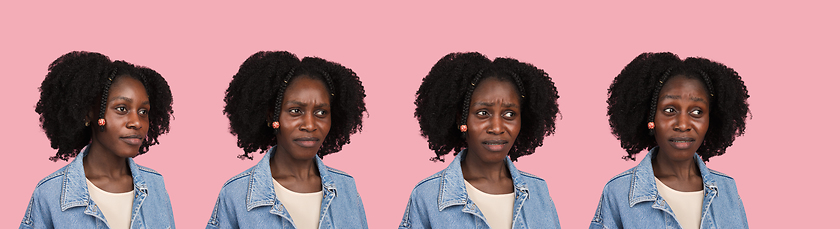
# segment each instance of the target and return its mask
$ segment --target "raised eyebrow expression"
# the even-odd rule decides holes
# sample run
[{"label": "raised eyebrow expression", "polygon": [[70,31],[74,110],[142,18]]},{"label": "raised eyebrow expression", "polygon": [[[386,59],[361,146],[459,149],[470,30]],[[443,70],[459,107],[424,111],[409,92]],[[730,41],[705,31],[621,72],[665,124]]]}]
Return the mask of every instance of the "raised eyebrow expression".
[{"label": "raised eyebrow expression", "polygon": [[[707,102],[704,98],[696,97],[692,97],[688,98],[692,101],[701,102],[708,104],[708,100]],[[676,100],[683,98],[679,95],[665,95],[664,94],[663,99],[678,99]]]},{"label": "raised eyebrow expression", "polygon": [[[493,102],[477,102],[473,104],[473,106],[478,107],[490,107],[495,106],[495,103]],[[501,106],[505,108],[519,108],[519,106],[518,104],[510,103],[503,103]]]},{"label": "raised eyebrow expression", "polygon": [[[286,105],[290,106],[294,106],[305,107],[309,105],[309,104],[303,102],[297,101],[291,100],[293,101],[288,101],[287,100]],[[315,108],[318,108],[329,107],[329,105],[330,104],[326,103],[315,104]]]}]

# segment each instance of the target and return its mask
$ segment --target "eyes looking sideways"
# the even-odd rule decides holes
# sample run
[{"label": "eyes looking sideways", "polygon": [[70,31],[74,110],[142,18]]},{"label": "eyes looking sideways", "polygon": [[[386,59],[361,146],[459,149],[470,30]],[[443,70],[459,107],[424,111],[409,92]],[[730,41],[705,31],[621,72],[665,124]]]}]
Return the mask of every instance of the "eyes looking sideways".
[{"label": "eyes looking sideways", "polygon": [[[150,121],[148,116],[151,105],[147,94],[145,88],[140,81],[129,76],[124,75],[119,77],[114,81],[109,90],[106,106],[107,108],[105,113],[106,127],[110,124],[122,125],[124,122],[126,127],[144,130],[143,133],[144,136]],[[90,120],[99,120],[95,117]],[[99,112],[94,112],[95,115]]]}]

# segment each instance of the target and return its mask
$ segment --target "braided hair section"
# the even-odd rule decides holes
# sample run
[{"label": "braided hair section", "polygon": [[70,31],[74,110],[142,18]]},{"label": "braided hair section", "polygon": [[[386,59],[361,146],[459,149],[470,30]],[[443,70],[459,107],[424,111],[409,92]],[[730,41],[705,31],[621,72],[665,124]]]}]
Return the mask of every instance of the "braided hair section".
[{"label": "braided hair section", "polygon": [[118,70],[119,69],[115,67],[111,72],[107,79],[104,83],[103,88],[103,92],[101,98],[99,116],[97,123],[99,127],[99,131],[102,132],[105,130],[105,126],[106,122],[105,117],[105,111],[107,107],[107,100],[109,95],[109,91],[112,84],[116,76]]}]

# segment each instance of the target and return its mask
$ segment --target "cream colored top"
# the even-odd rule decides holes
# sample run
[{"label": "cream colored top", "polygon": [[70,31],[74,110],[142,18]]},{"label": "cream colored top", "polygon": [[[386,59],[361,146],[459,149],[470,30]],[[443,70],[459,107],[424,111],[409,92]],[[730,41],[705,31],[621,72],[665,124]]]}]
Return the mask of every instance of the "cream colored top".
[{"label": "cream colored top", "polygon": [[310,193],[300,193],[289,190],[279,184],[276,180],[272,179],[274,184],[275,192],[277,198],[283,205],[290,215],[296,228],[301,229],[317,229],[319,225],[320,215],[320,209],[323,196],[323,190],[321,191]]},{"label": "cream colored top", "polygon": [[492,229],[509,229],[512,227],[514,200],[514,193],[504,194],[489,194],[481,191],[474,187],[468,182],[465,179],[466,189],[468,196],[477,206],[485,218]]},{"label": "cream colored top", "polygon": [[702,208],[702,204],[704,196],[704,191],[684,192],[674,190],[663,183],[657,178],[655,178],[658,192],[668,204],[673,211],[681,227],[685,229],[699,229],[701,220]]},{"label": "cream colored top", "polygon": [[85,179],[86,181],[90,196],[104,216],[111,229],[126,229],[130,228],[130,220],[132,212],[131,213],[134,197],[134,190],[122,193],[111,193],[100,189],[87,179]]}]

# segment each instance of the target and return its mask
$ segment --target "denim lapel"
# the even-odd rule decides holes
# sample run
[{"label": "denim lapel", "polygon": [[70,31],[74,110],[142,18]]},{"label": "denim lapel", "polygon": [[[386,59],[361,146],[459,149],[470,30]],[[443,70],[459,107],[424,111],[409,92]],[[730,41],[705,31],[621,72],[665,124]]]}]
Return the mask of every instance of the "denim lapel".
[{"label": "denim lapel", "polygon": [[277,199],[273,183],[273,178],[271,174],[269,163],[275,152],[275,147],[272,147],[252,169],[250,173],[251,175],[249,180],[248,193],[246,199],[246,208],[248,212],[255,208],[265,206],[273,206],[268,212],[279,216],[291,222],[293,222],[290,215],[282,204]]},{"label": "denim lapel", "polygon": [[89,153],[89,144],[76,156],[72,162],[65,167],[64,174],[65,174],[62,185],[61,202],[61,210],[64,211],[74,207],[86,207],[84,211],[85,214],[96,218],[103,222],[107,222],[104,215],[90,198],[89,192],[86,181],[86,177],[84,171],[83,158]]},{"label": "denim lapel", "polygon": [[708,168],[702,160],[699,155],[695,154],[695,160],[698,165],[704,185],[704,196],[702,208],[701,219],[701,223],[700,228],[704,228],[704,224],[707,222],[706,217],[710,214],[708,214],[712,202],[718,193],[718,188],[715,180]]},{"label": "denim lapel", "polygon": [[64,168],[64,178],[62,182],[61,203],[61,210],[64,211],[70,208],[84,206],[93,205],[88,191],[83,165],[83,158],[88,154],[89,146],[87,146],[74,158],[75,159]]},{"label": "denim lapel", "polygon": [[132,158],[128,158],[128,164],[131,172],[134,185],[134,198],[132,207],[131,222],[132,227],[139,227],[140,225],[134,226],[135,222],[139,222],[140,210],[144,202],[148,195],[148,189],[147,185],[145,181],[141,175],[140,167],[134,162]]},{"label": "denim lapel", "polygon": [[655,157],[658,148],[656,147],[651,149],[645,157],[633,171],[633,180],[632,178],[629,194],[629,204],[631,208],[636,204],[648,201],[655,201],[655,206],[661,201],[657,201],[658,192],[657,191],[651,162],[653,157]]},{"label": "denim lapel", "polygon": [[[456,156],[442,174],[443,179],[441,181],[438,199],[438,203],[439,211],[451,206],[458,205],[467,205],[468,198],[460,163],[461,163],[461,157],[466,154],[466,149],[464,149]],[[464,207],[464,211],[473,212],[477,211],[477,207],[470,209],[469,205]]]},{"label": "denim lapel", "polygon": [[325,225],[324,222],[326,221],[328,222],[332,220],[327,217],[329,217],[328,212],[330,205],[333,200],[337,195],[337,188],[334,181],[330,175],[329,170],[317,155],[314,159],[318,168],[321,179],[322,184],[323,198],[321,202],[321,208],[319,220],[319,225]]},{"label": "denim lapel", "polygon": [[521,220],[522,209],[526,201],[529,197],[529,190],[526,182],[518,170],[513,164],[513,162],[507,156],[505,160],[509,169],[510,174],[513,181],[515,196],[514,208],[513,215],[513,225],[517,225],[518,220]]}]

